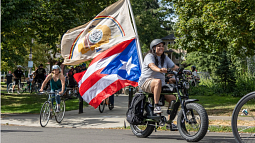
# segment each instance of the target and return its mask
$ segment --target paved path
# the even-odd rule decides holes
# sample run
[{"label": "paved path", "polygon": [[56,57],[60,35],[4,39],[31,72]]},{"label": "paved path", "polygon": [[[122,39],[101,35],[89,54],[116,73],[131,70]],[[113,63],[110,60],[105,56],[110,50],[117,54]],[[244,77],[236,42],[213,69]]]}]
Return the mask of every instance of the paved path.
[{"label": "paved path", "polygon": [[[154,132],[147,138],[138,138],[134,136],[131,130],[124,130],[102,129],[92,129],[70,128],[50,128],[19,126],[9,126],[1,125],[1,142],[4,143],[43,143],[47,142],[54,143],[68,143],[72,142],[73,143],[159,143],[157,142],[164,143],[186,143],[188,142],[181,137],[179,132],[164,131],[160,131]],[[232,133],[216,133],[208,132],[204,138],[198,142],[203,143],[235,143],[234,137],[233,137]]]},{"label": "paved path", "polygon": [[[100,113],[98,109],[95,109],[91,106],[84,108],[84,113],[80,114],[78,114],[78,110],[68,111],[66,113],[64,119],[61,124],[56,123],[55,119],[54,118],[50,120],[47,126],[48,127],[61,127],[82,128],[108,128],[123,127],[128,103],[128,96],[123,94],[122,95],[116,96],[115,97],[115,105],[114,109],[110,111],[107,107],[105,109],[103,113]],[[18,125],[27,126],[31,126],[40,127],[39,118],[39,114],[1,114],[1,124]],[[216,119],[231,120],[231,117],[225,116],[218,116],[214,117],[209,115],[209,119]],[[166,107],[163,107],[162,110],[164,115],[168,115],[166,113]]]}]

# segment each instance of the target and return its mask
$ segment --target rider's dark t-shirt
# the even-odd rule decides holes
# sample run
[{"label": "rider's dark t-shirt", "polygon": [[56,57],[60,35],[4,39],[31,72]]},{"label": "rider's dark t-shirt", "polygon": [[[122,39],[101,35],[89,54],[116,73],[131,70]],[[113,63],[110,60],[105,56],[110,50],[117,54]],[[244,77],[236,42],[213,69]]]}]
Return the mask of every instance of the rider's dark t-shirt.
[{"label": "rider's dark t-shirt", "polygon": [[45,78],[45,74],[46,72],[44,68],[38,68],[36,71],[36,78],[44,80]]},{"label": "rider's dark t-shirt", "polygon": [[21,79],[22,74],[23,76],[23,71],[19,70],[15,70],[14,73],[15,77],[19,79]]},{"label": "rider's dark t-shirt", "polygon": [[8,74],[6,75],[7,81],[7,83],[11,83],[12,81],[13,74],[12,76],[12,74]]}]

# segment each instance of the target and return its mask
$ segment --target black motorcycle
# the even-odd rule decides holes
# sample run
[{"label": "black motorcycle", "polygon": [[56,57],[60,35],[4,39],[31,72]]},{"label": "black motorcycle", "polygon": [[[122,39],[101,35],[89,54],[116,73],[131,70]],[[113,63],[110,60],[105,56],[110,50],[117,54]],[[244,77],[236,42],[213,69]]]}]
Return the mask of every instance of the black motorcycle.
[{"label": "black motorcycle", "polygon": [[[181,107],[178,114],[177,121],[177,126],[180,133],[183,138],[189,142],[194,142],[199,141],[206,135],[208,128],[208,116],[206,111],[201,104],[195,103],[199,99],[189,99],[188,92],[189,87],[189,83],[186,77],[186,73],[183,72],[183,67],[177,71],[179,72],[174,72],[170,70],[167,71],[168,74],[174,74],[176,79],[176,84],[167,84],[162,87],[162,91],[160,96],[159,105],[161,102],[161,106],[164,106],[165,101],[164,94],[169,95],[174,94],[176,97],[176,101],[174,100],[172,101],[170,106],[167,112],[170,116],[170,120],[167,121],[166,117],[160,114],[153,114],[154,104],[154,98],[153,94],[146,93],[146,100],[144,110],[143,118],[143,122],[138,125],[134,125],[130,124],[131,129],[134,134],[138,137],[143,138],[147,137],[155,130],[159,127],[163,127],[167,123],[171,123],[175,118],[180,105]],[[130,95],[130,97],[132,96],[134,95]],[[172,130],[171,125],[170,128]],[[132,92],[129,93],[132,94]]]}]

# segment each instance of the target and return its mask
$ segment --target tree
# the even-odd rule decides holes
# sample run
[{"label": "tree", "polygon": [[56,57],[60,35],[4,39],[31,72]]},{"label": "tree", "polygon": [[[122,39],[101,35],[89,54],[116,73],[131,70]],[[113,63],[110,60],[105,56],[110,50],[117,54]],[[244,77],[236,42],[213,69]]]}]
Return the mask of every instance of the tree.
[{"label": "tree", "polygon": [[154,39],[159,39],[166,36],[167,35],[172,31],[172,23],[169,18],[172,13],[173,15],[173,10],[174,9],[170,8],[171,3],[163,1],[162,2],[161,7],[159,1],[157,0],[131,0],[132,9],[134,14],[138,32],[139,38],[141,44],[142,52],[147,52],[149,49],[150,42]]},{"label": "tree", "polygon": [[220,77],[219,81],[222,83],[224,83],[223,89],[226,89],[227,88],[227,84],[228,82],[228,87],[233,88],[235,84],[235,70],[234,66],[233,66],[231,61],[228,56],[226,51],[223,51],[221,55],[220,56],[221,58],[219,62],[220,62],[220,63],[216,69],[216,72],[215,72],[218,77]]},{"label": "tree", "polygon": [[199,71],[206,71],[210,73],[211,74],[215,73],[217,66],[218,68],[219,62],[220,56],[219,58],[218,53],[214,53],[210,54],[198,52],[196,51],[197,52],[192,52],[187,54],[186,59],[186,60],[182,62],[182,64],[191,65],[195,65]]},{"label": "tree", "polygon": [[175,25],[175,36],[178,37],[176,46],[179,48],[187,49],[188,52],[197,51],[205,53],[217,52],[221,52],[225,50],[233,55],[237,55],[240,57],[247,56],[251,56],[255,54],[255,8],[254,10],[255,1],[247,0],[229,0],[221,1],[217,0],[207,1],[195,1],[189,0],[185,1],[173,0],[168,0],[173,2],[176,9],[176,13],[179,18]]},{"label": "tree", "polygon": [[2,0],[1,3],[1,56],[1,60],[2,70],[10,70],[17,67],[15,66],[19,64],[23,66],[24,60],[24,55],[27,55],[27,50],[26,52],[25,46],[31,46],[31,36],[33,32],[33,30],[29,28],[32,26],[31,16],[32,17],[31,13],[33,13],[33,9],[38,7],[39,6],[37,2],[36,1],[26,0],[18,0],[12,1],[6,0]]}]

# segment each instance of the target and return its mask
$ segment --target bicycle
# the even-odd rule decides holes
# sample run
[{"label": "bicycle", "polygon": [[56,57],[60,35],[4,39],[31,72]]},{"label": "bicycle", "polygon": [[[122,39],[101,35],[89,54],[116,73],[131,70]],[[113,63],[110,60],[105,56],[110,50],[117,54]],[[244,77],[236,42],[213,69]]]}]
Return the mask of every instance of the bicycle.
[{"label": "bicycle", "polygon": [[36,79],[38,80],[34,83],[32,84],[31,85],[30,93],[34,93],[32,92],[38,93],[41,86],[43,82],[43,80]]},{"label": "bicycle", "polygon": [[[109,102],[109,96],[108,98],[104,100],[100,103],[99,108],[100,113],[103,113],[105,106],[108,106],[109,110],[112,110],[113,108],[113,107]],[[112,96],[114,96],[113,94]]]},{"label": "bicycle", "polygon": [[78,94],[77,90],[69,87],[66,87],[66,96],[74,98],[78,98],[79,92]]},{"label": "bicycle", "polygon": [[255,142],[255,92],[250,92],[252,93],[249,93],[240,99],[237,104],[233,111],[231,123],[232,131],[235,138],[236,142],[240,143],[247,142]]},{"label": "bicycle", "polygon": [[[43,105],[40,112],[40,123],[41,127],[45,127],[48,123],[50,118],[52,118],[52,116],[55,116],[55,119],[57,123],[61,123],[64,117],[65,113],[65,100],[62,98],[60,104],[60,112],[56,113],[55,111],[56,107],[54,104],[52,108],[52,106],[51,99],[56,97],[52,97],[51,95],[55,94],[57,91],[54,92],[40,92],[42,93],[46,93],[47,96],[48,94],[48,99]],[[61,97],[63,96],[59,96]]]},{"label": "bicycle", "polygon": [[[13,87],[15,85],[15,81],[11,82],[13,83],[9,83],[8,88],[8,92],[14,93],[12,92],[14,92]],[[25,85],[22,83],[21,82],[19,79],[19,88],[21,89],[18,91],[22,93],[23,91],[24,93],[25,87],[22,87]]]}]

